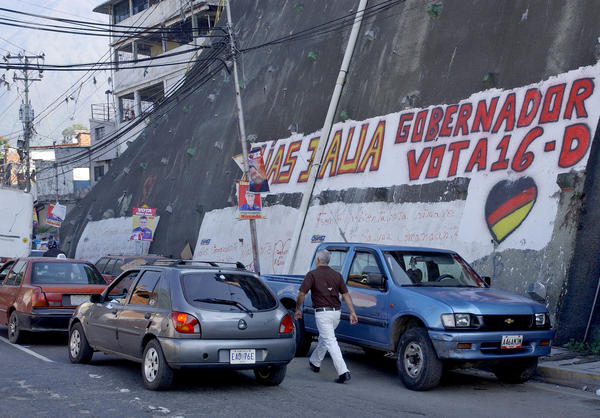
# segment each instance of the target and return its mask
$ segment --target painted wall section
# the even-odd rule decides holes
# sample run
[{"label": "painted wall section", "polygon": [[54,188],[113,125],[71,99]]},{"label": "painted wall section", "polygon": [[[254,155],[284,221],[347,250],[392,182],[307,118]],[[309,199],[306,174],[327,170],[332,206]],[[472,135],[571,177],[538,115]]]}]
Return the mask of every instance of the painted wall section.
[{"label": "painted wall section", "polygon": [[[121,217],[88,222],[78,244],[75,258],[82,259],[95,263],[102,256],[108,254],[142,254],[144,250],[147,253],[147,245],[142,241],[133,241],[129,239],[132,231],[132,217]],[[160,219],[158,215],[155,219],[157,226]]]},{"label": "painted wall section", "polygon": [[[305,271],[312,254],[313,242],[342,240],[341,230],[348,241],[365,241],[457,249],[469,262],[505,249],[542,250],[550,242],[557,213],[559,188],[556,182],[557,174],[585,170],[600,111],[600,93],[596,88],[600,67],[596,65],[568,72],[538,83],[510,90],[485,90],[455,104],[408,110],[362,121],[348,121],[334,125],[319,173],[314,195],[329,190],[421,184],[464,177],[470,179],[465,200],[434,203],[389,203],[375,202],[360,204],[331,203],[312,206],[309,211],[298,254],[298,272]],[[272,195],[302,192],[308,175],[309,164],[319,139],[319,132],[258,144],[263,148]],[[248,263],[251,258],[246,224],[234,221],[235,214],[228,208],[208,212],[202,223],[194,258],[209,256],[217,259],[227,248],[227,260]],[[276,242],[281,242],[285,253],[291,234],[295,210],[278,205],[264,209],[267,219],[258,221],[262,272],[282,273],[278,265],[268,262]],[[210,250],[204,248],[208,239]],[[235,242],[243,238],[244,245]]]}]

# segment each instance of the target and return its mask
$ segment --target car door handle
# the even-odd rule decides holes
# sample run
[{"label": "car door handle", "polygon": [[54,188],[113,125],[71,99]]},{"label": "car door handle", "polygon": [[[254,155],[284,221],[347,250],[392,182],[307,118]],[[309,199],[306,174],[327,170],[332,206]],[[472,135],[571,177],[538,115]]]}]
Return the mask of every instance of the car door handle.
[{"label": "car door handle", "polygon": [[151,318],[151,314],[150,313],[146,313],[144,316],[145,319],[149,319]]}]

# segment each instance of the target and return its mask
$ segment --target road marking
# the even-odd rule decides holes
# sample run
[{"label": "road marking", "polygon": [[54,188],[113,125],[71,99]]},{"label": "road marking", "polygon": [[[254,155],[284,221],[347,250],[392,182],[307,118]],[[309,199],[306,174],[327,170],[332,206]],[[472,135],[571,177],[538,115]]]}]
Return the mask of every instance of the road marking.
[{"label": "road marking", "polygon": [[13,344],[7,339],[3,337],[0,337],[0,341],[2,341],[30,355],[46,362],[52,363],[54,361],[29,349],[24,347],[17,344]]}]

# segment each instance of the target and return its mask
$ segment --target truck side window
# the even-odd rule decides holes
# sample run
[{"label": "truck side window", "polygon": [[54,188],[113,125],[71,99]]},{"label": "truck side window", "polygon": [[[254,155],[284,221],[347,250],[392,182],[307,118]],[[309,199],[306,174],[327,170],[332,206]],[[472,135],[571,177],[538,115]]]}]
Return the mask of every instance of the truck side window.
[{"label": "truck side window", "polygon": [[375,254],[364,251],[357,251],[354,256],[347,280],[347,286],[376,289],[377,290],[385,290],[385,282],[384,275],[379,266]]},{"label": "truck side window", "polygon": [[335,248],[326,248],[330,253],[331,258],[328,266],[335,270],[340,274],[342,269],[343,268],[347,253],[347,249]]}]

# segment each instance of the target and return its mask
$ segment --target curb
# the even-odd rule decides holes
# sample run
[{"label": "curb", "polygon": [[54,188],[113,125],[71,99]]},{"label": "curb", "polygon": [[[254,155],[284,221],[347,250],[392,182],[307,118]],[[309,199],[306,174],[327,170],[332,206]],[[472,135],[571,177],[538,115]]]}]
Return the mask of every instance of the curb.
[{"label": "curb", "polygon": [[537,369],[537,374],[536,378],[545,382],[571,387],[577,389],[581,389],[587,386],[586,390],[595,392],[598,389],[600,389],[600,374],[587,372],[583,370],[578,370],[577,365],[565,365],[564,362],[558,361],[554,362],[545,362],[539,365]]}]

